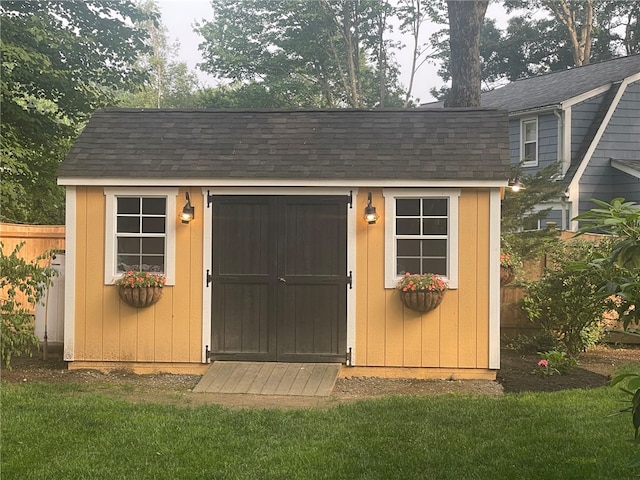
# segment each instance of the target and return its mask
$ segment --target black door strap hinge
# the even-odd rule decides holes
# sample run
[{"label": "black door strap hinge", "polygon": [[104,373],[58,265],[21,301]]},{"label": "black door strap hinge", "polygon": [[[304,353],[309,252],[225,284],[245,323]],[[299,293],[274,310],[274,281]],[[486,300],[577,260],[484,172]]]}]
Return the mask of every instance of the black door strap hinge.
[{"label": "black door strap hinge", "polygon": [[347,277],[347,285],[349,285],[349,289],[352,289],[353,287],[353,276],[352,271],[349,271],[349,273]]}]

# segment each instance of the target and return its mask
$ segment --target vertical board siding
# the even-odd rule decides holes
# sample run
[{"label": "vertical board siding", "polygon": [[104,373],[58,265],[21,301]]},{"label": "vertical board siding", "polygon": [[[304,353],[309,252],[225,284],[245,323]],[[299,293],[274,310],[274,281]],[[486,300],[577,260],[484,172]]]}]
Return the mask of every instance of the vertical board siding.
[{"label": "vertical board siding", "polygon": [[[360,366],[411,367],[488,368],[489,352],[489,224],[490,208],[488,190],[464,189],[460,198],[459,242],[460,254],[459,289],[447,291],[440,306],[433,311],[422,314],[404,308],[395,289],[384,289],[384,229],[387,219],[383,210],[384,200],[381,190],[372,189],[372,200],[381,217],[375,225],[357,222],[357,274],[356,346],[357,350],[356,364]],[[366,204],[366,193],[360,190],[356,209],[363,211]]]},{"label": "vertical board siding", "polygon": [[[104,285],[105,196],[102,187],[78,187],[76,223],[77,236],[75,302],[75,347],[74,360],[84,361],[177,362],[200,363],[202,339],[201,329],[202,281],[202,215],[204,211],[201,196],[191,195],[192,203],[200,214],[188,225],[178,224],[176,230],[176,285],[164,287],[162,297],[156,305],[140,309],[128,306],[119,299],[115,285]],[[177,221],[181,202],[176,202],[176,212],[168,212],[167,221]],[[184,197],[184,189],[178,195]]]}]

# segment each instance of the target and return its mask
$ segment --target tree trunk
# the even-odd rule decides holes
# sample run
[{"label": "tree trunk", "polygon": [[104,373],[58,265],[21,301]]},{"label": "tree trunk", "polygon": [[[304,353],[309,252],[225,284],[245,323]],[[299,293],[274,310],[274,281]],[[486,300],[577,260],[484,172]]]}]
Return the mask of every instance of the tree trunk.
[{"label": "tree trunk", "polygon": [[553,13],[557,20],[565,26],[570,38],[575,66],[586,65],[590,63],[593,23],[593,0],[586,0],[582,3],[578,5],[572,5],[566,0],[563,1],[543,2]]},{"label": "tree trunk", "polygon": [[452,88],[445,101],[445,107],[480,107],[481,82],[480,47],[480,34],[489,1],[471,1],[447,0],[450,34]]}]

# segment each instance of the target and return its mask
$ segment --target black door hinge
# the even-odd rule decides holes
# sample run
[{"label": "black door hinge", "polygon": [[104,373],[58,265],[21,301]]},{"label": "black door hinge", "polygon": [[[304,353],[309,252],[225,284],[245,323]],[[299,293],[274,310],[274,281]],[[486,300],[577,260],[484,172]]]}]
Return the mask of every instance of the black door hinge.
[{"label": "black door hinge", "polygon": [[348,198],[348,204],[350,209],[353,208],[353,191],[350,191]]},{"label": "black door hinge", "polygon": [[349,273],[347,277],[347,285],[349,285],[349,289],[352,289],[353,287],[353,276],[352,271],[349,271]]},{"label": "black door hinge", "polygon": [[348,366],[353,366],[352,361],[352,347],[349,347],[348,350],[345,355],[345,365]]},{"label": "black door hinge", "polygon": [[209,286],[212,281],[212,276],[209,269],[207,269],[206,272],[206,287],[210,287]]},{"label": "black door hinge", "polygon": [[213,200],[213,195],[210,194],[210,190],[207,190],[207,208],[209,208],[210,207]]}]

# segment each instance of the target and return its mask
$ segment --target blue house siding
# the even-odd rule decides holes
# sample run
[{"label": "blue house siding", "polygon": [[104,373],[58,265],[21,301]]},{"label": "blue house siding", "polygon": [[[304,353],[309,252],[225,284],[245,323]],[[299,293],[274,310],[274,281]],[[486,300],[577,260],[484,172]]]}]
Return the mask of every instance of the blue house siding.
[{"label": "blue house siding", "polygon": [[571,107],[571,158],[574,159],[578,150],[594,119],[606,94],[600,94],[585,101],[577,104]]},{"label": "blue house siding", "polygon": [[539,115],[538,120],[538,149],[539,169],[546,167],[558,161],[558,118],[552,113],[550,114]]},{"label": "blue house siding", "polygon": [[640,159],[640,81],[628,85],[603,135],[580,181],[580,213],[594,206],[588,201],[593,198],[609,201],[615,197],[621,196],[631,201],[640,202],[640,184],[638,179],[632,176],[621,172],[611,167],[611,159]]}]

